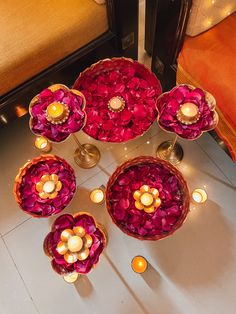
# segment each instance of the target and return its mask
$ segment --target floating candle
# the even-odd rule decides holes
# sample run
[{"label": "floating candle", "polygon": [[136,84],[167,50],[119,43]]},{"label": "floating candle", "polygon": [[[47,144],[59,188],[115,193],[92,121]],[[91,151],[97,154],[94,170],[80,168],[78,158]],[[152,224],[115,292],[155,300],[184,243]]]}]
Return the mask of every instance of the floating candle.
[{"label": "floating candle", "polygon": [[69,111],[68,107],[64,104],[59,102],[54,102],[50,104],[49,104],[46,110],[47,118],[47,120],[51,122],[51,123],[58,124],[64,123],[67,119],[69,115]]},{"label": "floating candle", "polygon": [[140,202],[145,206],[149,206],[153,204],[154,199],[152,195],[153,194],[151,194],[147,192],[143,194],[142,194],[140,198]]},{"label": "floating candle", "polygon": [[177,119],[184,124],[192,124],[197,122],[199,118],[199,111],[198,106],[192,103],[188,102],[182,105],[177,113]]},{"label": "floating candle", "polygon": [[73,236],[69,238],[68,243],[68,249],[72,252],[74,253],[80,251],[82,249],[83,245],[83,240],[78,236]]},{"label": "floating candle", "polygon": [[121,111],[123,110],[125,106],[125,102],[123,98],[118,96],[114,97],[113,97],[109,100],[108,107],[111,111]]},{"label": "floating candle", "polygon": [[54,182],[55,181],[50,180],[48,181],[46,181],[43,185],[43,191],[46,193],[51,193],[55,190],[56,186]]},{"label": "floating candle", "polygon": [[52,117],[53,118],[61,118],[59,117],[63,116],[64,112],[64,105],[62,103],[56,102],[54,102],[50,104],[47,108],[47,112],[48,116]]}]

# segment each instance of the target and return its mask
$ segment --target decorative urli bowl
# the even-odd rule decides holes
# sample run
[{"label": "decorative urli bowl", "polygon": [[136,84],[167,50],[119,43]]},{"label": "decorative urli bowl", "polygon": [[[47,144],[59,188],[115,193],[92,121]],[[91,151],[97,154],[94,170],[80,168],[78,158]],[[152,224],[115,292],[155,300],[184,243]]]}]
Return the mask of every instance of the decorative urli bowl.
[{"label": "decorative urli bowl", "polygon": [[[106,201],[108,211],[113,221],[124,233],[141,240],[158,240],[173,234],[183,223],[189,211],[189,206],[190,200],[188,188],[186,183],[180,172],[168,162],[157,158],[144,156],[132,159],[119,166],[110,178],[107,186]],[[145,191],[152,193],[154,202],[149,208],[140,207],[140,194],[144,185],[150,187]]]},{"label": "decorative urli bowl", "polygon": [[[95,139],[106,142],[112,142],[116,143],[125,142],[144,134],[154,122],[157,116],[156,103],[158,97],[161,93],[162,89],[159,81],[151,71],[143,65],[138,62],[131,59],[123,58],[113,58],[99,61],[81,73],[74,85],[73,88],[81,91],[84,95],[86,99],[86,107],[87,121],[83,131]],[[115,98],[121,100],[121,106],[118,110],[111,107],[111,100]]]},{"label": "decorative urli bowl", "polygon": [[[64,276],[76,272],[83,275],[87,274],[97,265],[100,256],[107,244],[107,239],[103,227],[96,222],[93,216],[86,212],[79,212],[73,216],[69,214],[62,215],[56,219],[52,226],[51,231],[46,237],[44,241],[44,252],[51,260],[52,268],[59,274]],[[80,252],[71,253],[68,249],[63,252],[63,246],[67,239],[64,235],[65,233],[70,234],[78,235],[82,238],[83,246]],[[68,260],[68,254],[72,254],[72,260],[69,264],[66,260]],[[85,250],[89,251],[85,254]],[[68,243],[66,247],[68,248]]]},{"label": "decorative urli bowl", "polygon": [[[82,129],[85,124],[86,119],[86,115],[84,109],[86,101],[84,95],[80,91],[68,88],[64,85],[60,84],[55,84],[45,89],[31,100],[29,107],[30,119],[30,123],[29,121],[31,131],[36,135],[40,135],[45,137],[53,142],[60,142],[64,141],[73,133],[77,132]],[[58,122],[54,122],[49,120],[47,114],[47,107],[53,103],[58,103],[62,104],[65,108],[65,116],[63,120]]]},{"label": "decorative urli bowl", "polygon": [[[212,130],[217,126],[219,118],[216,109],[216,101],[214,97],[208,92],[190,85],[186,84],[182,84],[176,86],[168,92],[164,93],[159,97],[157,101],[158,119],[159,126],[166,131],[177,134],[180,137],[189,140],[194,140],[198,138],[205,132]],[[178,112],[180,108],[184,103],[192,103],[198,107],[199,115],[198,119],[195,123],[187,124],[182,123],[178,118]]]},{"label": "decorative urli bowl", "polygon": [[73,197],[76,190],[76,180],[73,168],[63,159],[57,156],[48,154],[49,155],[42,155],[27,162],[19,171],[15,179],[14,188],[14,192],[15,198],[21,209],[28,214],[38,218],[51,216],[60,212],[68,205]]}]

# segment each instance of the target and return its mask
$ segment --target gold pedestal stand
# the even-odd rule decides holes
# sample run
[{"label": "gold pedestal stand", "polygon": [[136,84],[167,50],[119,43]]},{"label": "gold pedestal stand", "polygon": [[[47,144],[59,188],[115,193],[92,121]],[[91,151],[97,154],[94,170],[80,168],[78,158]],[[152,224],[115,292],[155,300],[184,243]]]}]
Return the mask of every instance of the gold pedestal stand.
[{"label": "gold pedestal stand", "polygon": [[169,140],[169,141],[162,142],[158,147],[156,153],[157,157],[168,161],[172,164],[175,165],[181,162],[183,158],[184,154],[183,150],[181,146],[177,141],[178,136],[176,135],[173,141]]},{"label": "gold pedestal stand", "polygon": [[97,147],[91,144],[81,144],[75,135],[73,133],[73,137],[78,146],[74,154],[74,159],[77,165],[82,168],[87,169],[92,168],[92,167],[96,166],[100,159],[100,152]]}]

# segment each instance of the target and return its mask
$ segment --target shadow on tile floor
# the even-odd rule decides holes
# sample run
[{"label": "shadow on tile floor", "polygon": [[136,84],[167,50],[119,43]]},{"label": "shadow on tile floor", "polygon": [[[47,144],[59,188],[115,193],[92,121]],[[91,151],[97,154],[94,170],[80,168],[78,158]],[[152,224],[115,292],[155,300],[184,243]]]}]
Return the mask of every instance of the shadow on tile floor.
[{"label": "shadow on tile floor", "polygon": [[77,291],[80,296],[81,297],[86,298],[90,297],[90,296],[94,291],[93,285],[92,284],[88,277],[86,276],[81,275],[78,280],[74,283],[74,287],[75,287]]},{"label": "shadow on tile floor", "polygon": [[157,270],[149,263],[148,266],[147,270],[143,273],[142,272],[141,276],[148,286],[153,290],[158,290],[160,284],[161,278],[161,277]]},{"label": "shadow on tile floor", "polygon": [[201,286],[214,285],[227,270],[228,263],[231,263],[232,252],[231,251],[233,238],[231,232],[230,227],[224,219],[221,214],[219,206],[210,199],[205,205],[190,212],[187,220],[183,226],[174,235],[159,242],[147,244],[151,255],[156,262],[161,271],[173,282],[186,288],[197,285]]}]

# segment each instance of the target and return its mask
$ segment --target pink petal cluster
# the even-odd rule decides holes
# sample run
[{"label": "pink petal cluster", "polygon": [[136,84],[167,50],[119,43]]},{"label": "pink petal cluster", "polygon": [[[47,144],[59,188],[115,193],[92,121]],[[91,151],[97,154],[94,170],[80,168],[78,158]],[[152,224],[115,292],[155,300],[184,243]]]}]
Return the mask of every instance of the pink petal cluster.
[{"label": "pink petal cluster", "polygon": [[[64,275],[75,271],[81,274],[85,274],[89,273],[94,266],[98,263],[100,254],[101,254],[106,244],[106,240],[104,234],[97,226],[95,221],[91,215],[84,213],[80,213],[74,216],[67,214],[62,215],[56,219],[52,226],[51,231],[46,237],[44,241],[44,249],[46,254],[52,259],[51,264],[54,270],[61,275]],[[60,237],[61,233],[64,229],[72,229],[76,226],[80,226],[84,228],[87,234],[91,236],[93,240],[93,243],[91,247],[89,256],[86,260],[82,261],[78,261],[72,264],[68,264],[65,260],[63,256],[58,253],[56,249],[57,245],[60,241]]]},{"label": "pink petal cluster", "polygon": [[[158,162],[151,162],[147,161],[136,165],[131,165],[126,168],[118,175],[109,188],[107,192],[107,202],[109,212],[114,222],[126,233],[140,239],[147,239],[149,240],[161,238],[171,233],[180,226],[180,223],[186,215],[188,211],[188,208],[185,203],[186,191],[185,187],[183,187],[179,177],[163,164],[158,164]],[[158,189],[161,201],[161,205],[154,212],[150,214],[140,210],[136,209],[133,194],[137,190],[144,184],[149,186],[149,187]]]},{"label": "pink petal cluster", "polygon": [[[37,217],[47,217],[56,214],[60,212],[68,205],[72,198],[76,190],[76,181],[74,171],[70,165],[63,159],[55,155],[56,159],[44,159],[38,162],[31,165],[26,171],[18,187],[20,199],[19,202],[20,207],[27,213]],[[57,196],[53,199],[44,199],[40,198],[39,194],[36,190],[36,183],[40,181],[41,177],[46,174],[54,174],[58,175],[58,179],[62,182],[62,187]]]},{"label": "pink petal cluster", "polygon": [[[124,142],[141,135],[149,128],[157,117],[156,104],[157,99],[161,92],[161,86],[158,80],[153,73],[143,65],[130,59],[120,58],[113,58],[100,61],[83,72],[81,74],[75,83],[74,88],[80,90],[84,95],[86,99],[86,105],[87,121],[84,130],[90,136],[101,141],[110,142]],[[119,112],[113,112],[108,109],[108,103],[111,98],[116,96],[122,97],[125,102],[125,107],[123,111]]]},{"label": "pink petal cluster", "polygon": [[[30,107],[31,121],[30,123],[32,132],[38,135],[41,135],[47,138],[51,141],[55,142],[59,142],[63,141],[72,133],[79,131],[84,125],[85,121],[84,102],[83,97],[76,94],[62,85],[60,89],[53,91],[49,88],[44,90],[37,96],[38,100]],[[63,103],[68,106],[69,110],[69,116],[67,120],[62,124],[54,124],[50,122],[46,119],[46,110],[48,105],[53,102],[59,102]]]},{"label": "pink petal cluster", "polygon": [[[177,135],[181,137],[189,140],[193,140],[199,137],[203,132],[211,130],[215,128],[218,121],[218,116],[213,105],[207,100],[205,92],[199,88],[195,88],[189,85],[180,85],[175,87],[169,92],[165,93],[159,97],[157,103],[157,107],[159,114],[159,125],[167,131],[176,133]],[[199,111],[200,115],[199,120],[195,123],[187,125],[180,122],[177,118],[177,113],[181,105],[188,102],[190,102],[198,106]]]}]

